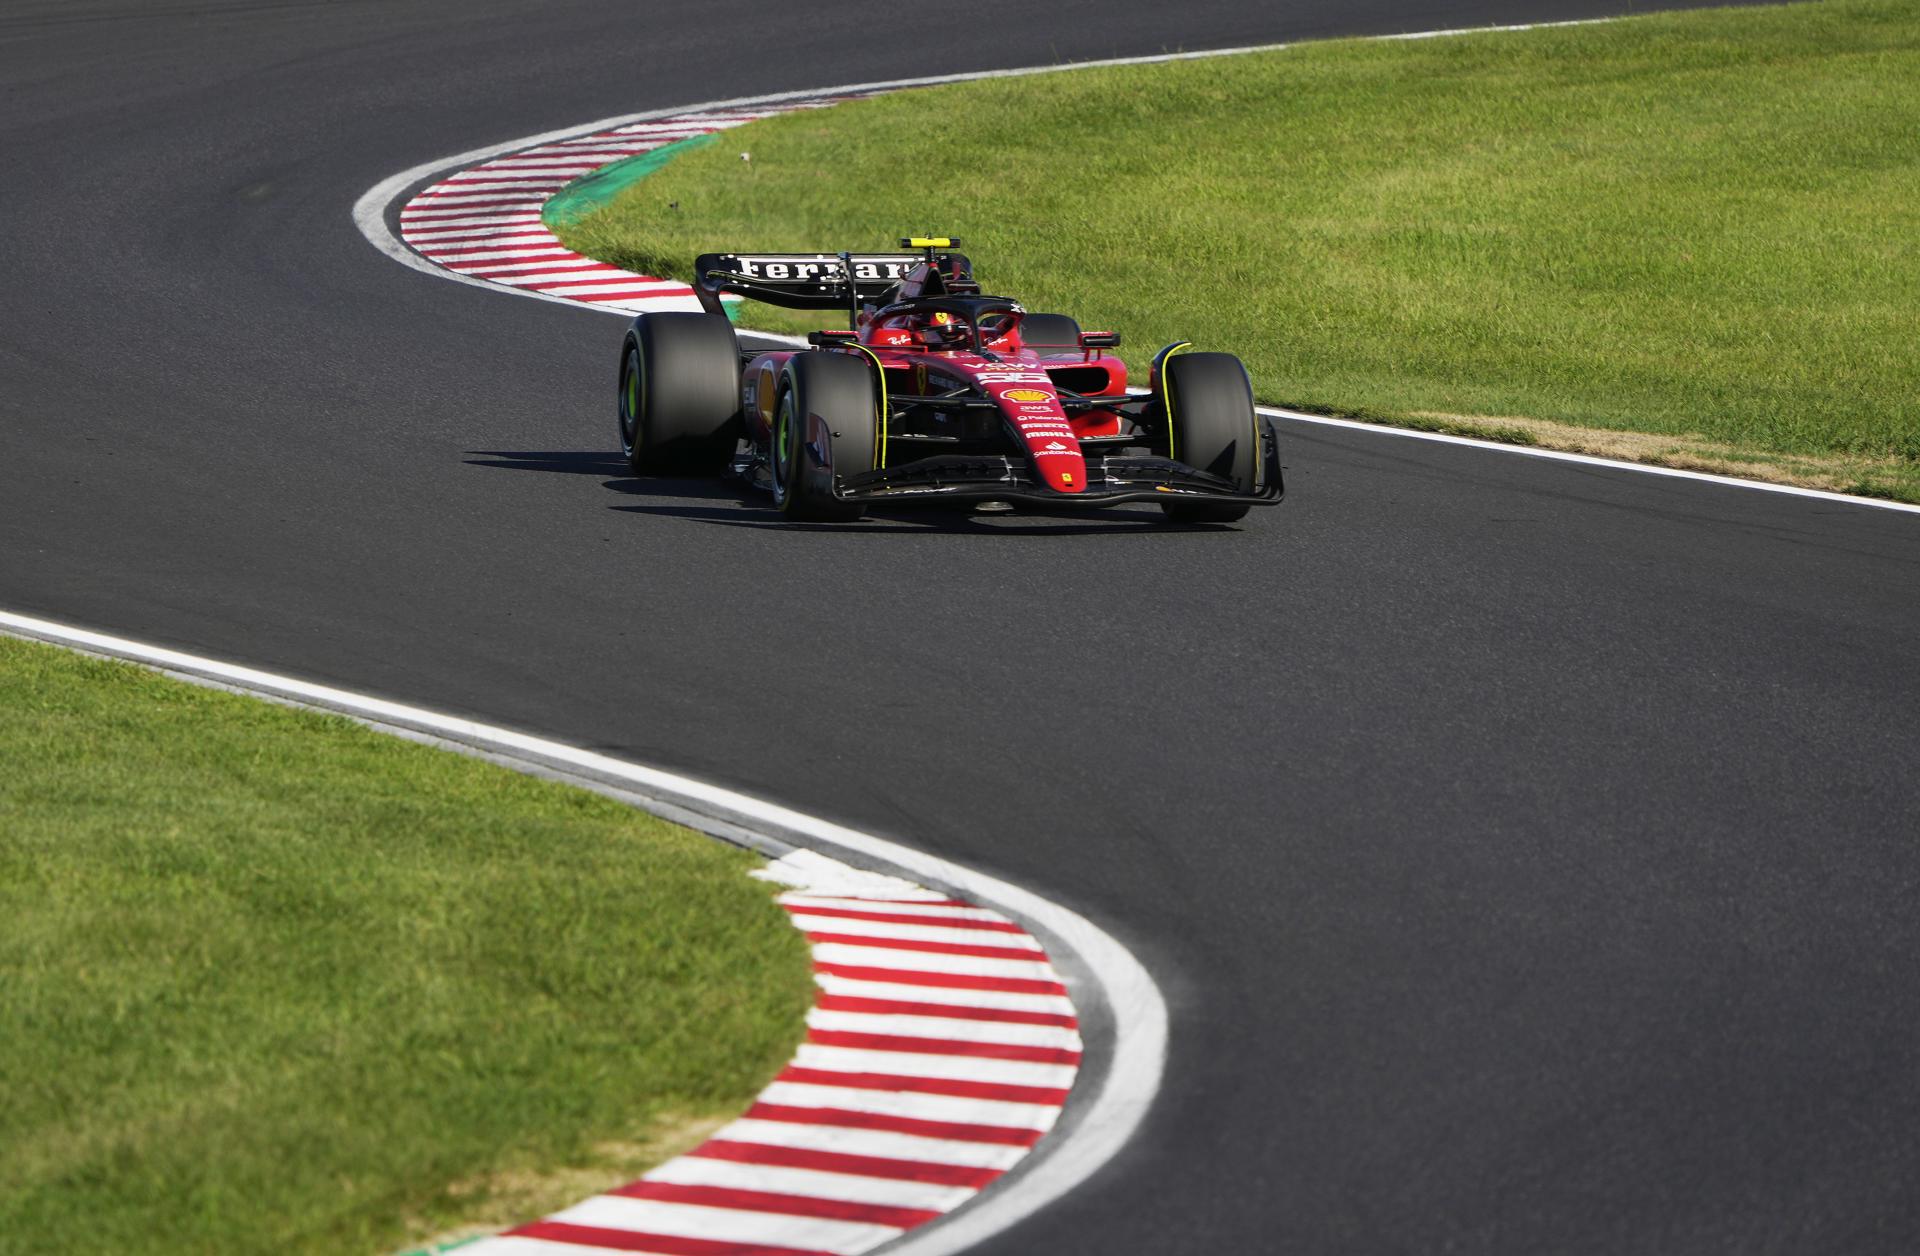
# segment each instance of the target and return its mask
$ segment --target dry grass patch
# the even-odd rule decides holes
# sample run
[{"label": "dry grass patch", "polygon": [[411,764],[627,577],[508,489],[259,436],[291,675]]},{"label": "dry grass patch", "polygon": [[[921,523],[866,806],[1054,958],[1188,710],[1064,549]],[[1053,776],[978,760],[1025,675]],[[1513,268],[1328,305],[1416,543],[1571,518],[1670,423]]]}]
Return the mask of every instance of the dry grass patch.
[{"label": "dry grass patch", "polygon": [[486,1236],[546,1215],[615,1186],[636,1179],[651,1168],[684,1153],[706,1141],[732,1117],[706,1115],[694,1117],[668,1115],[628,1141],[613,1140],[595,1144],[573,1161],[543,1169],[517,1168],[482,1174],[448,1187],[447,1197],[464,1221],[452,1230],[437,1229],[427,1217],[408,1218],[407,1229],[414,1237],[404,1256],[424,1256],[471,1239]]},{"label": "dry grass patch", "polygon": [[1916,495],[1916,467],[1908,459],[1845,454],[1803,455],[1773,453],[1713,441],[1697,434],[1657,434],[1595,428],[1518,416],[1467,415],[1415,410],[1397,422],[1416,429],[1694,471],[1706,472],[1787,485],[1900,500],[1912,500]]}]

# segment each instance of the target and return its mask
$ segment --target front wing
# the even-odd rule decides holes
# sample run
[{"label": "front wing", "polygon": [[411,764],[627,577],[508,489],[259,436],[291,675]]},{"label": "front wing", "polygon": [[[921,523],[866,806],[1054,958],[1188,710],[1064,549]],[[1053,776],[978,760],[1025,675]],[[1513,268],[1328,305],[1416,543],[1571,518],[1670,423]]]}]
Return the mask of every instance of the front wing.
[{"label": "front wing", "polygon": [[931,456],[902,465],[840,476],[833,493],[844,501],[880,502],[997,500],[1056,508],[1096,508],[1130,502],[1195,500],[1272,504],[1280,501],[1285,491],[1277,441],[1271,422],[1262,419],[1259,489],[1243,494],[1233,481],[1161,456],[1088,453],[1086,460],[1087,485],[1080,493],[1062,493],[1044,485],[1024,458],[1014,454]]}]

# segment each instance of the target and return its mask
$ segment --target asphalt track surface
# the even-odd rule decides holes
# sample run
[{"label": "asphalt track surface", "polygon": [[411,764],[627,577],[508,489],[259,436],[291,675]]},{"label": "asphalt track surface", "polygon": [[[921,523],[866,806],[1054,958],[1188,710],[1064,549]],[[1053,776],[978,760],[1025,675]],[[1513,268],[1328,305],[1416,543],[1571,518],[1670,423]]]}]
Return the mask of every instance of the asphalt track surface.
[{"label": "asphalt track surface", "polygon": [[1291,500],[1231,531],[1015,518],[793,530],[726,491],[626,478],[610,447],[616,320],[428,279],[369,248],[348,209],[377,180],[438,155],[627,111],[831,83],[1325,35],[1581,16],[1606,4],[1185,4],[1177,24],[1151,3],[975,5],[924,23],[892,5],[512,4],[11,4],[0,16],[0,275],[0,605],[504,722],[740,786],[983,868],[1080,908],[1127,941],[1161,980],[1175,1015],[1167,1085],[1140,1138],[1088,1186],[980,1250],[995,1253],[1912,1251],[1920,1242],[1920,1002],[1912,972],[1920,949],[1920,521],[1906,515],[1321,428],[1285,425]]}]

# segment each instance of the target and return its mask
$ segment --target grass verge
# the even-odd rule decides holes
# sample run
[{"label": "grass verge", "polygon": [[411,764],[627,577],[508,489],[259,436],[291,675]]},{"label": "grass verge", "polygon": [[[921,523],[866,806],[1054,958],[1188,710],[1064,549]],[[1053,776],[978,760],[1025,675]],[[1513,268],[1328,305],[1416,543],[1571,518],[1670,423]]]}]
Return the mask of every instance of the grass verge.
[{"label": "grass verge", "polygon": [[[1589,447],[1603,428],[1654,438],[1617,442],[1627,455],[1920,501],[1920,11],[1920,0],[1828,0],[1817,4],[1693,11],[1593,25],[1401,42],[1334,41],[1257,55],[957,84],[796,113],[729,132],[726,142],[689,154],[561,232],[570,247],[637,270],[686,277],[693,254],[708,248],[820,249],[885,247],[906,230],[965,236],[987,287],[1124,332],[1135,365],[1176,337],[1242,354],[1266,402],[1387,421],[1509,431],[1504,415],[1535,423],[1533,444]],[[797,323],[753,310],[747,321],[790,331]]]},{"label": "grass verge", "polygon": [[499,1227],[578,1199],[584,1171],[604,1186],[673,1153],[743,1105],[791,1053],[812,995],[806,948],[763,887],[744,875],[756,858],[593,795],[320,716],[172,681],[133,667],[0,637],[0,1241],[0,1252],[377,1252],[467,1226]]}]

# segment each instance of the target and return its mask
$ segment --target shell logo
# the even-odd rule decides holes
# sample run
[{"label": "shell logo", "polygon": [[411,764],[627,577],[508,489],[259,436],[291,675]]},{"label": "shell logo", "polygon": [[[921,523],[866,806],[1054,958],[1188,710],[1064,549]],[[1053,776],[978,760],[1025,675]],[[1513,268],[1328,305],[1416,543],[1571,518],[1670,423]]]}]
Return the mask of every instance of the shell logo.
[{"label": "shell logo", "polygon": [[1017,402],[1041,402],[1051,400],[1053,395],[1045,391],[1029,388],[1016,388],[1004,391],[1001,395],[1006,400]]}]

